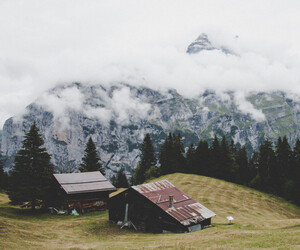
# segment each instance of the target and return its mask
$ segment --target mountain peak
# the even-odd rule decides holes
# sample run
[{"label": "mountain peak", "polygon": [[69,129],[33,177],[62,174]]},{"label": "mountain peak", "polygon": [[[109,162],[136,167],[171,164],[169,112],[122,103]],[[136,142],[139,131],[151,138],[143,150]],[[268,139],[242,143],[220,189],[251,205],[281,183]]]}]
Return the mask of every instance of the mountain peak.
[{"label": "mountain peak", "polygon": [[210,42],[206,33],[202,33],[202,34],[198,36],[198,37],[194,42],[189,45],[187,49],[187,53],[192,54],[198,53],[203,50],[215,50],[216,48],[212,46],[211,42]]},{"label": "mountain peak", "polygon": [[214,46],[208,38],[207,34],[205,33],[203,33],[199,35],[197,39],[188,46],[186,53],[191,54],[196,54],[204,50],[210,51],[213,50],[219,50],[224,53],[227,54],[236,55],[236,54],[227,48],[223,46],[219,47]]}]

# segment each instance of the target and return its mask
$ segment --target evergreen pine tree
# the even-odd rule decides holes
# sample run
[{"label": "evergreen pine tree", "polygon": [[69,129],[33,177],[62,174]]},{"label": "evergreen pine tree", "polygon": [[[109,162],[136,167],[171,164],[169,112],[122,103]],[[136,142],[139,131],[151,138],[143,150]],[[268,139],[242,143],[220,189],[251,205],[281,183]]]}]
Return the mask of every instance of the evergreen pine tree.
[{"label": "evergreen pine tree", "polygon": [[122,169],[118,171],[117,175],[113,180],[113,185],[118,188],[128,188],[129,186],[128,180],[125,173],[124,173],[123,169]]},{"label": "evergreen pine tree", "polygon": [[186,173],[196,173],[197,171],[196,153],[196,150],[193,143],[191,143],[187,151],[186,156]]},{"label": "evergreen pine tree", "polygon": [[209,176],[212,176],[217,178],[221,178],[221,165],[222,163],[220,157],[220,146],[219,141],[216,135],[215,136],[212,145],[210,148],[211,163],[211,167],[209,172]]},{"label": "evergreen pine tree", "polygon": [[176,135],[174,133],[173,136],[173,164],[174,172],[186,172],[186,159],[184,156],[185,150],[181,135],[180,133]]},{"label": "evergreen pine tree", "polygon": [[110,181],[113,186],[117,187],[117,182],[116,175],[114,175],[112,176]]},{"label": "evergreen pine tree", "polygon": [[229,146],[230,150],[230,151],[233,157],[236,157],[237,155],[237,153],[240,148],[241,147],[237,148],[233,140],[231,140],[230,147]]},{"label": "evergreen pine tree", "polygon": [[248,159],[251,159],[252,155],[253,157],[254,151],[252,144],[248,138],[247,136],[246,140],[245,145],[244,144],[246,150]]},{"label": "evergreen pine tree", "polygon": [[173,173],[172,165],[173,165],[172,155],[173,153],[173,137],[171,133],[169,133],[169,134],[165,141],[161,147],[159,154],[160,171],[162,175]]},{"label": "evergreen pine tree", "polygon": [[147,133],[143,141],[141,149],[141,160],[140,162],[141,166],[147,170],[152,166],[156,165],[156,158],[154,152],[154,148],[149,134]]},{"label": "evergreen pine tree", "polygon": [[159,177],[159,171],[158,167],[153,165],[154,166],[152,166],[146,171],[145,175],[145,179],[148,180]]},{"label": "evergreen pine tree", "polygon": [[262,189],[268,191],[272,191],[271,180],[270,172],[271,174],[275,167],[275,154],[272,148],[272,143],[268,140],[267,140],[260,146],[259,150],[258,167],[258,172],[261,179],[261,185]]},{"label": "evergreen pine tree", "polygon": [[250,172],[248,166],[248,161],[246,149],[244,146],[238,150],[237,153],[236,158],[236,162],[238,169],[238,181],[237,181],[239,184],[246,185],[249,183],[250,179],[249,180],[250,175]]},{"label": "evergreen pine tree", "polygon": [[281,147],[278,147],[276,154],[278,161],[281,162],[280,167],[280,172],[281,170],[284,177],[284,178],[288,179],[292,178],[293,174],[291,169],[292,169],[291,163],[292,157],[292,152],[291,148],[289,144],[286,136],[284,136],[282,140],[282,142]]},{"label": "evergreen pine tree", "polygon": [[145,172],[144,171],[141,167],[141,165],[138,165],[135,170],[132,177],[133,185],[136,185],[141,184],[146,180],[158,177],[159,175],[159,169],[155,166],[154,165],[152,166]]},{"label": "evergreen pine tree", "polygon": [[2,163],[1,162],[0,160],[0,190],[3,189],[7,188],[7,174],[4,172]]},{"label": "evergreen pine tree", "polygon": [[4,174],[3,166],[1,162],[0,163],[0,188],[1,190],[3,183],[2,185],[3,182],[2,181]]},{"label": "evergreen pine tree", "polygon": [[44,142],[40,134],[35,122],[34,122],[29,131],[25,136],[22,142],[23,146],[16,154],[15,159],[14,166],[11,173],[10,182],[10,186],[8,191],[9,197],[13,204],[23,205],[26,201],[33,210],[39,203],[40,200],[45,204],[51,194],[54,168],[50,161],[50,156],[43,146]]},{"label": "evergreen pine tree", "polygon": [[182,138],[180,134],[176,135],[170,133],[166,139],[164,143],[161,148],[159,156],[160,170],[160,171],[162,175],[171,173],[180,172],[185,172],[186,164],[186,160],[183,154],[184,154],[184,146],[182,140]]},{"label": "evergreen pine tree", "polygon": [[83,158],[82,159],[81,167],[78,169],[82,172],[100,171],[104,176],[105,174],[105,170],[101,163],[100,162],[100,158],[97,153],[96,147],[91,137],[90,137],[86,145],[85,153]]},{"label": "evergreen pine tree", "polygon": [[291,167],[292,153],[291,149],[286,137],[280,138],[282,137],[279,137],[277,142],[276,151],[276,164],[274,169],[272,169],[271,173],[270,173],[272,185],[274,190],[275,190],[276,194],[282,195],[284,183],[290,179],[291,179],[292,175]]},{"label": "evergreen pine tree", "polygon": [[195,173],[198,174],[202,175],[211,176],[211,161],[210,150],[208,144],[206,140],[200,140],[198,145],[195,151],[195,156],[196,168]]},{"label": "evergreen pine tree", "polygon": [[249,186],[254,188],[261,189],[261,178],[258,172],[259,166],[259,153],[255,151],[249,161],[249,180],[250,180],[248,184]]},{"label": "evergreen pine tree", "polygon": [[149,170],[151,166],[155,166],[157,161],[155,156],[154,149],[151,139],[149,134],[147,133],[144,138],[141,148],[141,159],[139,163],[139,165],[136,169],[137,172],[135,176],[135,181],[134,179],[135,184],[140,184],[144,182],[146,178],[145,173]]},{"label": "evergreen pine tree", "polygon": [[223,180],[231,181],[233,176],[233,171],[234,159],[227,141],[225,136],[223,136],[222,139],[220,147],[219,161],[218,164],[219,164],[220,178],[225,179]]},{"label": "evergreen pine tree", "polygon": [[292,199],[299,205],[300,205],[300,164],[300,141],[299,138],[296,142],[296,143],[293,150],[293,159],[292,164],[293,168],[291,169],[292,175],[293,177],[290,179],[293,181],[294,185],[294,187],[292,191],[291,192]]},{"label": "evergreen pine tree", "polygon": [[135,169],[132,177],[133,182],[133,186],[134,185],[142,184],[146,178],[145,175],[145,173],[143,169],[139,163],[138,165]]},{"label": "evergreen pine tree", "polygon": [[293,165],[298,165],[296,166],[300,168],[300,140],[298,139],[297,138],[295,145],[293,149]]}]

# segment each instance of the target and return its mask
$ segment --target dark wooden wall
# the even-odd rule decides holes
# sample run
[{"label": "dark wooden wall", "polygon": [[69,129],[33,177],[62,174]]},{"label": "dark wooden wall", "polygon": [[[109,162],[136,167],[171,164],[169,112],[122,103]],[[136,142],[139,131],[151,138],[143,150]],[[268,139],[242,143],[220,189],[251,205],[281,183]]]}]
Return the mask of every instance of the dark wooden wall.
[{"label": "dark wooden wall", "polygon": [[116,222],[124,220],[126,202],[129,206],[128,217],[138,229],[148,232],[159,233],[164,230],[176,232],[184,232],[189,230],[185,227],[179,222],[160,208],[139,193],[132,189],[129,189],[109,199],[109,220]]},{"label": "dark wooden wall", "polygon": [[109,198],[109,192],[107,191],[104,191],[100,192],[96,192],[84,193],[72,194],[66,195],[66,197],[69,210],[73,207],[79,212],[82,213],[97,210],[103,210],[107,209],[107,206]]}]

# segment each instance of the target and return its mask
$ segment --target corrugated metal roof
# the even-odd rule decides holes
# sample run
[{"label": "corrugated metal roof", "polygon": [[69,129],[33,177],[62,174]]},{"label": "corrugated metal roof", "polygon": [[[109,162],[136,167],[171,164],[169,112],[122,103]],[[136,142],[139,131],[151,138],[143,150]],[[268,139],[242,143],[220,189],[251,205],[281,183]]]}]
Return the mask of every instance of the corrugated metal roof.
[{"label": "corrugated metal roof", "polygon": [[65,191],[67,194],[82,193],[90,192],[107,191],[113,191],[117,189],[99,172],[101,171],[95,171],[93,172],[74,173],[58,174],[54,174],[54,176],[58,182]]},{"label": "corrugated metal roof", "polygon": [[[147,198],[185,226],[187,226],[198,223],[204,220],[212,217],[216,215],[216,214],[201,204],[197,202],[187,195],[175,187],[172,183],[167,180],[163,180],[155,182],[144,184],[136,186],[132,186],[132,188]],[[171,208],[169,205],[169,196],[173,196],[173,205]]]}]

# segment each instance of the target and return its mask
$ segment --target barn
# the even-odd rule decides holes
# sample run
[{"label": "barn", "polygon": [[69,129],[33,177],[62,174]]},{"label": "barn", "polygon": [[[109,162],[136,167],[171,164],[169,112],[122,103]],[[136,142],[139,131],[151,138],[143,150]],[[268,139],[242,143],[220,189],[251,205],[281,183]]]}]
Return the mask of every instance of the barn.
[{"label": "barn", "polygon": [[94,210],[102,210],[107,208],[107,204],[109,199],[109,193],[116,190],[116,189],[98,170],[93,172],[73,173],[53,174],[54,177],[57,183],[56,183],[59,189],[57,200],[59,201],[59,206],[70,211],[74,208],[79,212],[83,213]]},{"label": "barn", "polygon": [[149,232],[155,232],[157,233],[165,231],[180,232],[188,232],[200,230],[211,225],[211,218],[216,215],[216,214],[197,202],[174,186],[168,179],[155,182],[149,183],[130,187],[124,191],[111,197],[109,201],[109,220],[116,223],[122,221],[123,223],[125,216],[125,210],[128,210],[126,217],[133,225],[137,229]]}]

